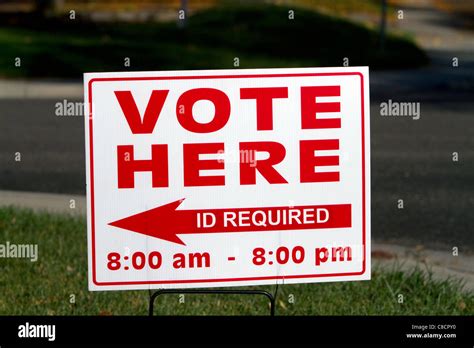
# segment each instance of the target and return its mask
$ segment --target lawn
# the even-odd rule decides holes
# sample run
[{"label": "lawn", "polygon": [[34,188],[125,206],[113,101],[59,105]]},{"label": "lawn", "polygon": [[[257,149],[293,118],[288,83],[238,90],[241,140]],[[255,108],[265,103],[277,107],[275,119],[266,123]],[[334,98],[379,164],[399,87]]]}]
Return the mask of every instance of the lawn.
[{"label": "lawn", "polygon": [[[239,59],[239,68],[327,66],[342,66],[344,58],[348,58],[351,66],[368,65],[372,68],[415,68],[427,63],[427,56],[410,39],[388,35],[383,53],[379,48],[378,33],[372,29],[335,17],[304,9],[295,9],[295,19],[289,19],[289,8],[275,6],[237,7],[213,7],[193,15],[185,28],[178,28],[176,23],[100,23],[88,22],[80,19],[70,20],[64,17],[46,20],[27,15],[0,18],[0,77],[55,77],[80,79],[83,72],[102,71],[113,71],[235,68],[235,58]],[[15,58],[21,58],[21,66],[15,66]],[[130,67],[124,65],[126,57],[130,59]]]},{"label": "lawn", "polygon": [[[0,244],[8,242],[18,244],[38,244],[39,256],[37,263],[22,259],[0,259],[0,315],[146,315],[149,295],[148,291],[92,292],[87,291],[87,263],[86,224],[84,218],[53,214],[37,213],[27,210],[7,207],[0,209]],[[280,315],[474,315],[474,294],[462,291],[462,284],[453,280],[437,281],[418,269],[405,274],[396,268],[388,271],[374,270],[372,281],[289,285],[279,286],[276,313]],[[184,298],[177,295],[167,295],[156,300],[156,314],[175,315],[268,315],[268,305],[265,299],[235,295],[228,296],[216,295],[203,296],[187,294]],[[253,287],[273,291],[273,286]],[[399,303],[399,294],[403,294],[403,303]],[[71,295],[74,295],[75,303],[71,303]]]}]

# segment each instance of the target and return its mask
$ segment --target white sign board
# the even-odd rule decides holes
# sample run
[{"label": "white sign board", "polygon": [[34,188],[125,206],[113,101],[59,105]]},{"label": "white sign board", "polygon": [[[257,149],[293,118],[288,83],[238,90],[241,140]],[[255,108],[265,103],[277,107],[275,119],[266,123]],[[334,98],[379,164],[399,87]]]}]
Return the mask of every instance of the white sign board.
[{"label": "white sign board", "polygon": [[367,67],[321,68],[102,73],[85,73],[86,116],[85,121],[87,177],[89,276],[89,290],[208,287],[268,284],[362,280],[370,279],[370,201],[369,79]]}]

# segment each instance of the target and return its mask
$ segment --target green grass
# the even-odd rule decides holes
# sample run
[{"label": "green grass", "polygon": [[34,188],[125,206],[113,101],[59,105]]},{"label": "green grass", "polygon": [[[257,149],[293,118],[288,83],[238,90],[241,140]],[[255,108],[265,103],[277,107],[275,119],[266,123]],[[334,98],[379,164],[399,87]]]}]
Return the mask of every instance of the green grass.
[{"label": "green grass", "polygon": [[[185,29],[180,29],[173,23],[96,23],[55,19],[43,20],[25,15],[14,20],[0,17],[0,76],[15,77],[54,77],[81,78],[83,72],[100,71],[149,70],[234,68],[234,58],[239,57],[241,68],[325,66],[342,66],[344,57],[348,57],[350,66],[368,65],[372,68],[410,68],[427,64],[427,57],[413,42],[405,38],[388,36],[383,53],[379,49],[377,32],[363,26],[335,17],[320,14],[309,10],[297,9],[294,20],[288,20],[288,8],[273,6],[243,7],[216,7],[193,15]],[[15,57],[21,58],[22,67],[14,67]],[[124,67],[125,57],[131,58],[131,67]]]},{"label": "green grass", "polygon": [[[21,259],[0,259],[0,315],[147,315],[148,291],[91,292],[87,291],[87,263],[86,226],[84,218],[33,212],[29,210],[7,207],[0,209],[0,244],[7,242],[21,244],[38,243],[39,257],[37,262]],[[395,269],[390,271],[374,270],[372,281],[288,285],[280,286],[277,301],[277,315],[472,315],[474,311],[474,294],[462,292],[462,284],[453,280],[437,281],[418,269],[408,274]],[[266,299],[234,295],[224,297],[217,295],[202,296],[186,295],[184,304],[180,303],[178,295],[167,295],[157,300],[156,313],[170,315],[268,315],[268,305]],[[75,295],[76,304],[69,303],[71,293]],[[398,303],[398,294],[404,295],[404,303]],[[255,287],[275,291],[272,286]],[[294,298],[294,303],[289,302],[290,298]]]}]

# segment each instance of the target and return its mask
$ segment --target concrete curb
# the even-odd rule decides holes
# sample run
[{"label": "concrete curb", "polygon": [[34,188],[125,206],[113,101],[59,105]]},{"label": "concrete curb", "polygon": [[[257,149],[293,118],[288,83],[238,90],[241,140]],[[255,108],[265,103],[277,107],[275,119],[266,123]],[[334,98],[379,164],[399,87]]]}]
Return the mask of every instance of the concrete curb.
[{"label": "concrete curb", "polygon": [[75,99],[83,99],[83,84],[78,82],[53,81],[19,80],[6,80],[0,79],[0,99],[19,99],[17,98],[26,99],[62,99],[66,98]]},{"label": "concrete curb", "polygon": [[409,272],[417,268],[427,273],[431,273],[434,279],[439,280],[445,280],[449,278],[460,279],[464,284],[464,289],[470,291],[474,291],[474,272],[473,268],[474,262],[474,256],[459,251],[458,257],[453,255],[453,251],[449,248],[445,250],[432,250],[419,246],[410,247],[390,244],[378,243],[372,243],[372,254],[373,268],[378,267],[385,269],[389,269],[393,267],[399,267],[403,270]]},{"label": "concrete curb", "polygon": [[[86,201],[86,197],[81,195],[61,194],[42,193],[15,191],[6,191],[2,190],[0,193],[0,206],[13,206],[31,209],[38,212],[63,213],[78,215],[86,215],[87,210]],[[74,209],[70,207],[74,205]]]},{"label": "concrete curb", "polygon": [[[464,254],[461,249],[458,256],[454,256],[451,249],[444,250],[431,250],[425,249],[421,246],[411,247],[380,243],[372,243],[372,252],[373,268],[378,267],[385,269],[393,267],[399,267],[408,272],[417,267],[427,272],[431,272],[434,279],[443,280],[450,278],[458,279],[464,282],[464,289],[470,291],[474,291],[474,256]],[[80,195],[58,194],[11,191],[0,191],[0,206],[14,206],[32,209],[39,212],[64,213],[74,215],[85,216],[87,211],[86,204],[86,197]],[[75,208],[70,208],[73,201],[74,201]]]}]

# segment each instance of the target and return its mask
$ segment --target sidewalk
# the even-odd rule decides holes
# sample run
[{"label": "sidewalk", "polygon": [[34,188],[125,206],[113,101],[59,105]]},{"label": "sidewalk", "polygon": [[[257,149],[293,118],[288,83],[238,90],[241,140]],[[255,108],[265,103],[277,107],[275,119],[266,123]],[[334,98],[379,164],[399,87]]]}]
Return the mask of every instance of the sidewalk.
[{"label": "sidewalk", "polygon": [[[372,252],[373,268],[378,267],[385,269],[398,266],[408,272],[417,267],[423,270],[432,272],[435,279],[444,280],[450,277],[464,281],[466,290],[474,291],[474,255],[469,255],[463,254],[462,248],[459,252],[459,256],[452,256],[452,250],[448,249],[443,251],[425,249],[421,246],[411,247],[401,246],[390,244],[376,243],[372,242]],[[10,205],[32,209],[39,212],[63,213],[75,215],[86,215],[86,197],[77,195],[24,192],[8,191],[0,191],[0,207]],[[72,200],[74,200],[75,208],[70,208]]]},{"label": "sidewalk", "polygon": [[[85,196],[78,195],[64,194],[39,193],[33,192],[9,191],[2,190],[0,192],[0,207],[7,206],[12,206],[28,208],[38,212],[63,213],[75,215],[81,215],[85,216],[87,211]],[[74,205],[74,209],[70,207]]]},{"label": "sidewalk", "polygon": [[0,99],[10,99],[8,98],[20,99],[83,99],[83,84],[80,82],[54,81],[30,80],[15,80],[7,79],[9,80],[0,79]]}]

